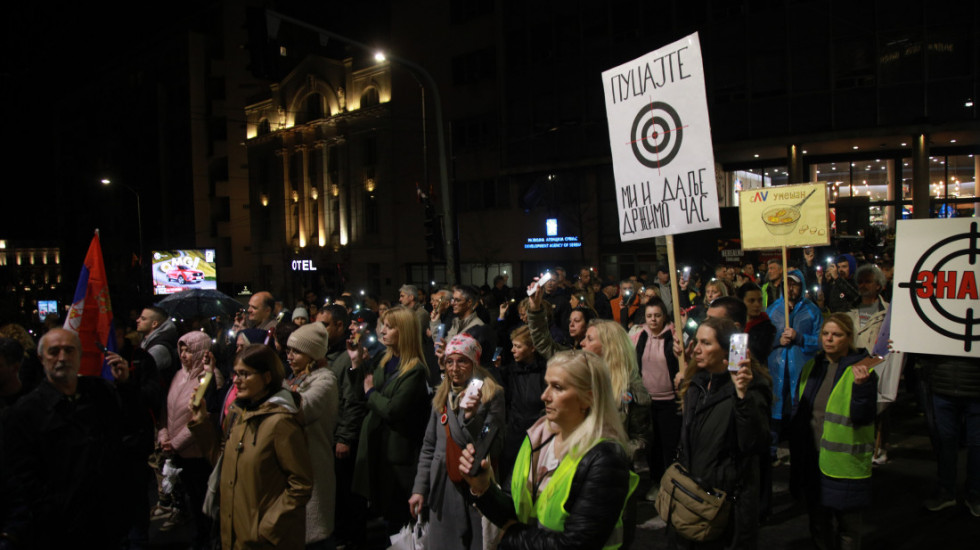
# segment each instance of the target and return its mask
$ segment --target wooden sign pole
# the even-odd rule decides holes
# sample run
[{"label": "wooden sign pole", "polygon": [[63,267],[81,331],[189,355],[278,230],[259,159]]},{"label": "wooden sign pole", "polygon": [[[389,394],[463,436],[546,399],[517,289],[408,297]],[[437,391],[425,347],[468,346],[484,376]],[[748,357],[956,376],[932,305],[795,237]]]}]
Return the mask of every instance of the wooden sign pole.
[{"label": "wooden sign pole", "polygon": [[[672,303],[672,313],[674,321],[675,332],[682,350],[684,349],[683,331],[685,327],[678,325],[680,321],[679,287],[678,286],[676,261],[675,256],[673,235],[669,234],[665,236],[667,247],[667,253],[670,276]],[[679,369],[679,372],[686,374],[686,359],[683,352],[677,357]]]},{"label": "wooden sign pole", "polygon": [[784,309],[784,316],[785,328],[790,327],[789,319],[790,311],[790,305],[788,293],[788,272],[787,247],[782,245],[782,267],[783,287]]}]

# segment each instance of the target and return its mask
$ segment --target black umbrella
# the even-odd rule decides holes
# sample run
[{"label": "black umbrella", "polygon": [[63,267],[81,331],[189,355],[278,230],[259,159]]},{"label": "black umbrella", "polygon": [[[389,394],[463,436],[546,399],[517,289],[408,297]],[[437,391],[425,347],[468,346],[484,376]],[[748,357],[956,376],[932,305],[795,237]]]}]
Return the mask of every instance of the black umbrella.
[{"label": "black umbrella", "polygon": [[173,317],[184,319],[196,317],[208,317],[223,316],[227,318],[233,318],[235,313],[244,308],[242,304],[231,297],[217,290],[205,289],[189,289],[172,294],[155,304],[166,311]]}]

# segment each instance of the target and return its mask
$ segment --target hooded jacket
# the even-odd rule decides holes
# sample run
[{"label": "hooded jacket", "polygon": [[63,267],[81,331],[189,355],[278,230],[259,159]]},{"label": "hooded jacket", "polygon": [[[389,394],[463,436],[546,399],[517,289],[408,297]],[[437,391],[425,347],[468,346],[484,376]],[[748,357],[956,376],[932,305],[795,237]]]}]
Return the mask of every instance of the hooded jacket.
[{"label": "hooded jacket", "polygon": [[[282,388],[262,403],[248,407],[239,399],[233,406],[241,411],[224,445],[220,468],[220,521],[222,549],[271,548],[302,550],[305,546],[305,507],[312,493],[313,473],[300,413],[293,394]],[[210,458],[215,462],[220,451],[217,432],[209,420],[198,423],[188,425]]]},{"label": "hooded jacket", "polygon": [[[768,365],[773,385],[772,418],[777,419],[788,418],[795,400],[800,374],[806,362],[813,358],[820,348],[819,335],[822,322],[822,314],[815,304],[803,297],[791,308],[788,326],[797,331],[796,339],[787,346],[780,344],[781,335],[787,326],[784,310],[785,295],[769,306],[767,313],[775,329],[772,349],[768,358]],[[795,269],[789,272],[803,279],[802,273]]]},{"label": "hooded jacket", "polygon": [[204,356],[210,350],[211,338],[204,332],[194,331],[183,335],[178,341],[178,345],[185,344],[191,357],[190,363],[182,366],[172,379],[168,393],[166,404],[166,413],[164,426],[159,430],[157,440],[162,444],[168,441],[178,455],[184,458],[195,458],[203,456],[187,426],[191,416],[188,405],[204,374]]}]

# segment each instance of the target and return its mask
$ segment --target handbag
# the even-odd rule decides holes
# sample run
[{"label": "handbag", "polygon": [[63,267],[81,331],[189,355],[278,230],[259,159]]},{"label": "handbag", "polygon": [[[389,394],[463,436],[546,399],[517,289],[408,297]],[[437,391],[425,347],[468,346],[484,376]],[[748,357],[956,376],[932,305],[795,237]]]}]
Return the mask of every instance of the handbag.
[{"label": "handbag", "polygon": [[403,526],[399,532],[390,538],[390,545],[387,550],[425,550],[428,531],[428,523],[419,519]]},{"label": "handbag", "polygon": [[217,520],[219,516],[219,506],[220,472],[222,464],[223,451],[219,456],[213,469],[208,479],[206,493],[203,501],[202,512],[213,520]]},{"label": "handbag", "polygon": [[725,532],[731,515],[731,502],[726,492],[716,489],[706,490],[695,481],[679,463],[673,462],[663,475],[656,503],[657,513],[685,539],[701,542],[717,539]]}]

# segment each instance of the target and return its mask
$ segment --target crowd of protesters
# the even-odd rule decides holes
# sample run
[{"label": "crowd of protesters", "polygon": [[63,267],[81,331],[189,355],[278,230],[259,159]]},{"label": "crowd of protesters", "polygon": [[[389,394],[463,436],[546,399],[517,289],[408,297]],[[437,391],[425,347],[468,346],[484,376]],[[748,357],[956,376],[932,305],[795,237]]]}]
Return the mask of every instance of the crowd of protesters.
[{"label": "crowd of protesters", "polygon": [[[847,253],[826,257],[804,248],[783,276],[782,261],[729,263],[611,279],[587,266],[572,274],[555,265],[541,285],[536,276],[511,288],[503,275],[490,285],[424,289],[406,283],[391,300],[341,291],[280,300],[269,291],[256,292],[234,318],[175,319],[155,305],[133,313],[131,326],[118,319],[118,351],[104,353],[114,380],[78,376],[81,342],[72,331],[52,327],[37,339],[15,323],[0,327],[0,484],[0,548],[52,548],[84,541],[99,547],[145,547],[153,518],[166,530],[189,525],[193,548],[371,548],[368,525],[380,525],[391,536],[419,517],[427,520],[429,548],[629,548],[635,537],[637,500],[657,500],[662,474],[676,461],[703,485],[732,495],[731,520],[718,541],[688,541],[668,524],[667,537],[675,548],[754,548],[759,524],[772,512],[772,469],[790,465],[793,493],[806,503],[814,543],[820,548],[860,548],[861,510],[870,506],[872,465],[888,462],[888,414],[903,374],[925,412],[938,463],[935,494],[923,495],[925,508],[934,512],[957,504],[957,457],[963,428],[969,448],[964,504],[980,518],[980,366],[962,358],[889,352],[892,254],[874,258]],[[730,339],[739,332],[748,334],[748,356],[739,365],[727,365]],[[648,489],[637,493],[639,463],[646,463]]]}]

